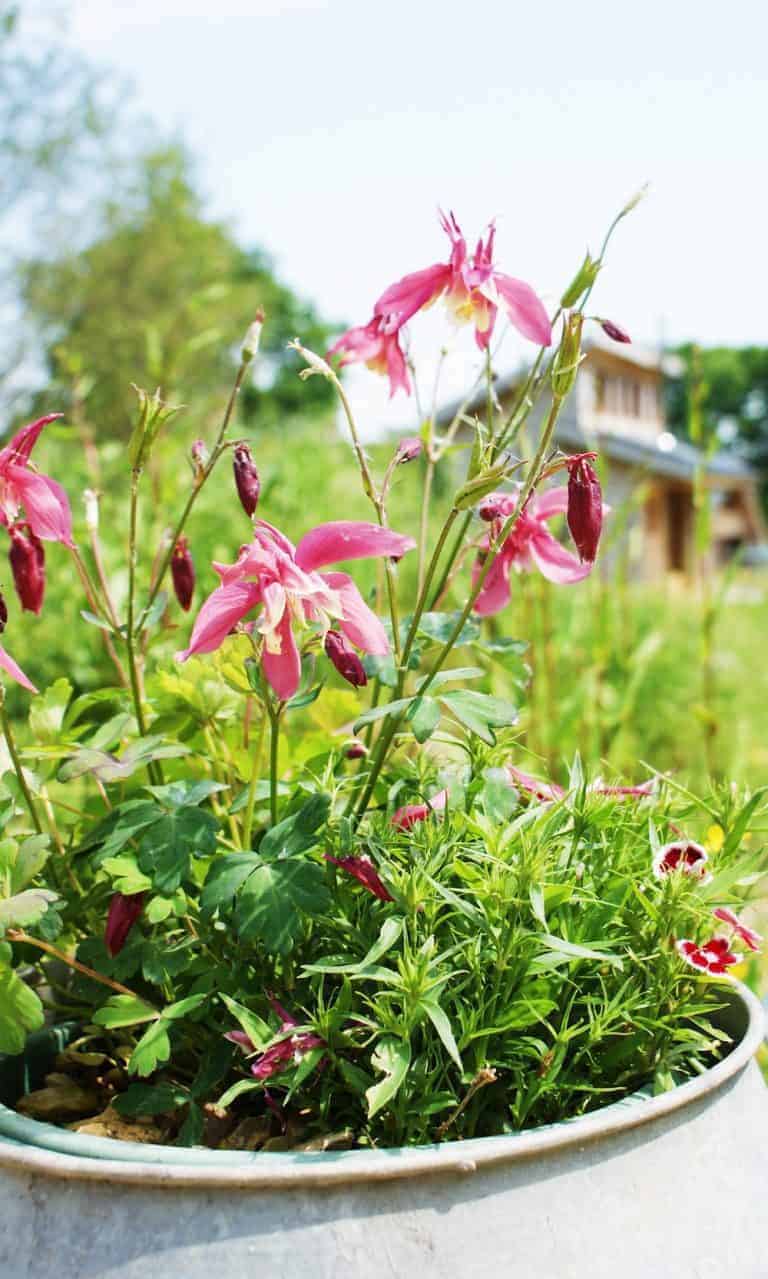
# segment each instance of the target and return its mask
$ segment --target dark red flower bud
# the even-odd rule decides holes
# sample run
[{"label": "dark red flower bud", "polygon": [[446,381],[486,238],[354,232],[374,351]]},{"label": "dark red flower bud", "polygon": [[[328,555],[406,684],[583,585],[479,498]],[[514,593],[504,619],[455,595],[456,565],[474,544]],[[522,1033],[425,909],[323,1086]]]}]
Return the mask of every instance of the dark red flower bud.
[{"label": "dark red flower bud", "polygon": [[111,957],[115,957],[123,948],[131,930],[142,912],[145,895],[144,891],[129,896],[118,892],[114,894],[110,903],[104,937],[106,949]]},{"label": "dark red flower bud", "polygon": [[186,537],[182,536],[178,540],[174,548],[171,561],[171,572],[175,594],[179,603],[183,610],[189,611],[195,587],[195,574],[194,563],[188,545]]},{"label": "dark red flower bud", "polygon": [[600,323],[603,330],[612,340],[622,343],[631,343],[631,338],[627,332],[611,321],[602,319]]},{"label": "dark red flower bud", "polygon": [[2,634],[6,628],[8,617],[8,612],[6,603],[3,595],[0,592],[0,634]]},{"label": "dark red flower bud", "polygon": [[257,507],[261,489],[261,484],[258,470],[253,460],[249,446],[245,443],[240,443],[234,448],[233,464],[234,476],[238,495],[244,510],[249,517],[253,515]]},{"label": "dark red flower bud", "polygon": [[27,524],[22,522],[9,527],[11,542],[9,557],[16,591],[23,610],[39,614],[42,607],[45,589],[45,558],[43,544],[35,535]]},{"label": "dark red flower bud", "polygon": [[357,740],[352,740],[345,746],[343,751],[345,758],[352,760],[366,757],[368,753],[368,749],[364,743]]},{"label": "dark red flower bud", "polygon": [[366,855],[341,857],[337,858],[325,853],[325,859],[334,864],[356,879],[371,893],[380,900],[390,902],[394,900],[379,876],[370,858]]},{"label": "dark red flower bud", "polygon": [[367,676],[359,656],[354,651],[340,632],[329,629],[325,638],[325,651],[332,663],[345,680],[355,687],[365,686],[367,682]]},{"label": "dark red flower bud", "polygon": [[603,511],[601,488],[598,477],[586,454],[567,459],[568,475],[568,487],[567,523],[582,562],[594,563],[602,529]]}]

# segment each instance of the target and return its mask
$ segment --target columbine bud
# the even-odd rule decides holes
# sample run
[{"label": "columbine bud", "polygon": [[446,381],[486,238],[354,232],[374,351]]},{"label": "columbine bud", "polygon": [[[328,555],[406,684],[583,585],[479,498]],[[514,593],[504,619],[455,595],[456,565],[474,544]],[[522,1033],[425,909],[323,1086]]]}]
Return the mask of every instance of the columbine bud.
[{"label": "columbine bud", "polygon": [[42,544],[25,522],[9,526],[11,541],[9,557],[15,588],[23,610],[39,614],[42,607],[45,590],[45,558]]},{"label": "columbine bud", "polygon": [[509,497],[499,494],[492,494],[481,502],[478,507],[477,512],[481,520],[487,523],[492,523],[506,514],[510,514],[509,507]]},{"label": "columbine bud", "polygon": [[595,560],[602,527],[603,511],[601,488],[598,477],[587,454],[568,459],[567,465],[569,473],[568,490],[567,523],[581,560],[591,563]]},{"label": "columbine bud", "polygon": [[3,595],[0,592],[0,634],[3,633],[6,627],[8,619],[8,612],[6,603]]},{"label": "columbine bud", "polygon": [[598,321],[606,335],[615,341],[623,343],[631,343],[631,338],[629,334],[619,326],[609,320],[599,319]]},{"label": "columbine bud", "polygon": [[329,630],[325,638],[325,652],[336,669],[346,681],[355,687],[365,686],[367,682],[367,676],[359,656],[353,650],[339,631]]},{"label": "columbine bud", "polygon": [[415,459],[421,454],[422,448],[422,441],[417,437],[404,437],[398,444],[396,455],[396,460],[398,464],[406,463]]},{"label": "columbine bud", "polygon": [[104,937],[106,949],[111,957],[115,957],[123,948],[130,932],[141,913],[145,896],[143,892],[127,896],[118,892],[112,897],[109,908]]},{"label": "columbine bud", "polygon": [[369,751],[363,742],[357,740],[353,740],[345,745],[343,752],[346,759],[352,760],[366,757]]},{"label": "columbine bud", "polygon": [[583,293],[593,285],[601,267],[601,261],[592,259],[588,250],[583,262],[576,275],[561,297],[561,306],[566,309],[574,306]]},{"label": "columbine bud", "polygon": [[560,346],[554,358],[551,375],[551,382],[554,395],[560,399],[565,398],[573,387],[578,371],[580,361],[581,337],[584,316],[578,312],[574,312],[565,318]]},{"label": "columbine bud", "polygon": [[83,499],[85,510],[85,522],[88,529],[93,532],[98,531],[99,521],[99,496],[97,492],[89,488],[83,492]]},{"label": "columbine bud", "polygon": [[249,517],[253,516],[258,504],[261,488],[259,473],[252,457],[250,449],[247,443],[241,442],[234,448],[233,465],[234,477],[239,498],[246,513]]},{"label": "columbine bud", "polygon": [[195,587],[195,575],[194,562],[189,550],[187,538],[181,535],[174,547],[170,565],[173,584],[177,600],[184,611],[189,611]]},{"label": "columbine bud", "polygon": [[244,338],[241,351],[241,356],[243,363],[249,363],[258,352],[261,334],[265,318],[264,310],[260,306],[256,311],[254,320],[248,329]]}]

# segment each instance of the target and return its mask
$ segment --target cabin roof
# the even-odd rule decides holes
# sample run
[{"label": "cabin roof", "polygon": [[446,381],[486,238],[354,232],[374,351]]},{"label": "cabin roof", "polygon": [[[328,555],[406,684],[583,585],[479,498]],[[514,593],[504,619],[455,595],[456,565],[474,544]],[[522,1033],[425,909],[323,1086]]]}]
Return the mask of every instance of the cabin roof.
[{"label": "cabin roof", "polygon": [[[652,441],[606,432],[597,432],[598,449],[610,460],[672,478],[692,481],[697,468],[702,462],[702,454],[693,445],[666,432]],[[710,479],[737,485],[754,480],[754,472],[744,460],[732,452],[720,451],[705,461],[705,472]],[[588,438],[574,423],[565,421],[555,432],[558,444],[584,451],[595,443],[595,437],[591,432]]]}]

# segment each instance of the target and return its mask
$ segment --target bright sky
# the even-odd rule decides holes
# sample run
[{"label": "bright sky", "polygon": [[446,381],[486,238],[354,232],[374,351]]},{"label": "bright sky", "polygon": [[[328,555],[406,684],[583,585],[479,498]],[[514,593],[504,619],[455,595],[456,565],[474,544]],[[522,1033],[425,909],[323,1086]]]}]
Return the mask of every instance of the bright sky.
[{"label": "bright sky", "polygon": [[[649,198],[621,228],[593,301],[600,313],[612,317],[645,343],[695,338],[705,343],[768,343],[766,241],[768,179],[763,140],[768,109],[768,7],[763,0],[649,0],[630,6],[598,0],[521,4],[515,0],[441,0],[76,0],[72,39],[97,62],[113,66],[135,83],[138,102],[165,131],[178,130],[200,159],[200,177],[216,214],[229,218],[241,236],[268,248],[283,278],[334,318],[363,323],[378,292],[400,275],[443,258],[446,244],[434,216],[437,203],[453,208],[471,240],[496,216],[499,266],[527,280],[548,300],[555,300],[588,245],[595,250],[612,215],[645,180],[652,184]],[[428,318],[425,331],[439,342],[437,319]]]}]

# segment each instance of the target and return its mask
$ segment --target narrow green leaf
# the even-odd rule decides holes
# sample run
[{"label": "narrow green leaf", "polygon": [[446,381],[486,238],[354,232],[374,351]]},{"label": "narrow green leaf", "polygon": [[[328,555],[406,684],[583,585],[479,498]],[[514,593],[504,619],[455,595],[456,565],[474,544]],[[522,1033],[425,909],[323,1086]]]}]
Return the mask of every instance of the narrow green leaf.
[{"label": "narrow green leaf", "polygon": [[383,1079],[366,1090],[369,1119],[373,1117],[394,1098],[405,1080],[411,1061],[411,1049],[410,1042],[391,1036],[386,1036],[378,1041],[371,1060],[373,1067],[384,1075]]}]

